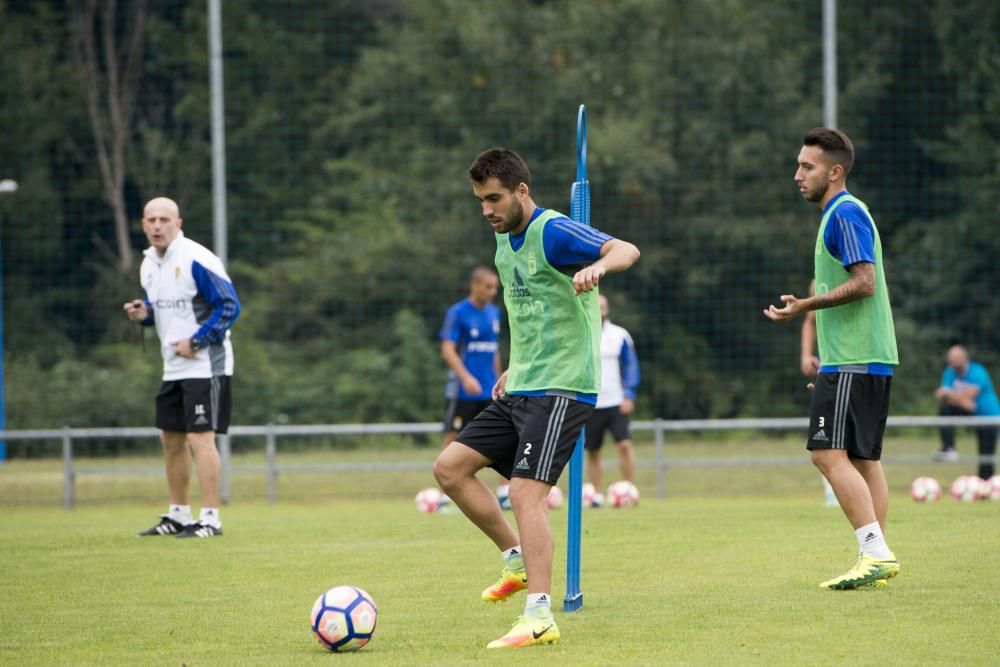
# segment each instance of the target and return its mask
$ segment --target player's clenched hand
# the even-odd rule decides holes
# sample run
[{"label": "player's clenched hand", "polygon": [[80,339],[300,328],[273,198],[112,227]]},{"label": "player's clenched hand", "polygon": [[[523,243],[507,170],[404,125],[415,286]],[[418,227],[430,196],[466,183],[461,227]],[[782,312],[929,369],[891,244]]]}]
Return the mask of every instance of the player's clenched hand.
[{"label": "player's clenched hand", "polygon": [[576,296],[589,291],[597,287],[600,280],[606,273],[606,269],[601,263],[596,263],[577,272],[574,276],[572,280]]},{"label": "player's clenched hand", "polygon": [[507,371],[504,371],[499,377],[492,390],[492,399],[497,400],[504,395],[507,376]]},{"label": "player's clenched hand", "polygon": [[774,321],[785,321],[794,317],[804,310],[803,305],[803,301],[792,295],[782,295],[780,298],[785,305],[781,308],[771,305],[762,312],[769,318]]},{"label": "player's clenched hand", "polygon": [[133,300],[123,304],[123,308],[130,320],[137,321],[142,321],[148,318],[148,314],[145,304],[139,300]]}]

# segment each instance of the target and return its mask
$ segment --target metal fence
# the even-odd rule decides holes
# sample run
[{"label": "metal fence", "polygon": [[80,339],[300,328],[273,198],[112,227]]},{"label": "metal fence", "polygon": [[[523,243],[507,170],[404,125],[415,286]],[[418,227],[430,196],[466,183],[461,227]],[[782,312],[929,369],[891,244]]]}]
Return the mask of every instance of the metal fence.
[{"label": "metal fence", "polygon": [[[320,472],[331,473],[429,471],[428,463],[333,463],[283,464],[278,461],[278,442],[281,437],[308,436],[408,435],[440,433],[441,425],[436,422],[421,423],[371,424],[265,425],[237,426],[230,428],[229,436],[219,436],[221,464],[220,496],[225,504],[230,499],[230,482],[233,472],[260,473],[267,477],[267,503],[277,503],[277,479],[283,473]],[[666,498],[668,468],[771,466],[801,465],[808,463],[807,457],[687,458],[667,458],[665,445],[667,433],[737,431],[804,431],[809,426],[807,418],[750,418],[745,419],[695,420],[647,420],[632,422],[633,432],[652,432],[655,454],[653,460],[638,460],[637,465],[656,468],[657,497]],[[56,429],[0,431],[1,440],[58,440],[62,442],[63,478],[63,508],[73,509],[75,479],[81,475],[113,474],[128,475],[163,474],[162,466],[120,466],[80,469],[74,466],[74,441],[83,439],[156,438],[160,432],[154,428],[67,428]],[[887,426],[892,428],[975,427],[1000,426],[1000,417],[967,417],[901,416],[888,418]],[[265,441],[266,462],[262,465],[232,465],[230,438],[263,437]],[[925,460],[926,456],[884,456],[885,462],[910,463]]]}]

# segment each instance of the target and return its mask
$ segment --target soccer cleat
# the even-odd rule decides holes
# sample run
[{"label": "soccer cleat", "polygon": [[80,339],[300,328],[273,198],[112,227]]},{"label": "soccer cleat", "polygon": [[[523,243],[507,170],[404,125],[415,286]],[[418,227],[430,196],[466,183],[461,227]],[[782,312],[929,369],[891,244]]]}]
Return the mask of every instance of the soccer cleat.
[{"label": "soccer cleat", "polygon": [[880,580],[888,579],[898,575],[900,568],[898,560],[893,557],[889,559],[879,560],[867,555],[861,554],[855,566],[843,575],[820,584],[820,587],[829,589],[842,590],[856,589],[864,585]]},{"label": "soccer cleat", "polygon": [[185,526],[179,522],[173,519],[168,515],[162,515],[159,523],[148,529],[137,534],[139,536],[175,535],[184,530]]},{"label": "soccer cleat", "polygon": [[522,615],[516,622],[510,631],[502,637],[489,643],[487,649],[524,647],[538,644],[547,644],[557,642],[560,638],[560,632],[552,617],[544,620],[535,620]]},{"label": "soccer cleat", "polygon": [[500,579],[493,585],[485,589],[482,593],[482,600],[486,602],[496,602],[505,600],[515,593],[527,587],[527,576],[525,570],[515,570],[505,567],[502,572]]},{"label": "soccer cleat", "polygon": [[184,527],[184,529],[175,536],[178,538],[205,538],[217,536],[221,536],[223,533],[221,526],[216,527],[210,524],[204,524],[200,522],[195,522]]},{"label": "soccer cleat", "polygon": [[887,579],[880,579],[858,586],[856,590],[874,590],[889,589],[889,583]]}]

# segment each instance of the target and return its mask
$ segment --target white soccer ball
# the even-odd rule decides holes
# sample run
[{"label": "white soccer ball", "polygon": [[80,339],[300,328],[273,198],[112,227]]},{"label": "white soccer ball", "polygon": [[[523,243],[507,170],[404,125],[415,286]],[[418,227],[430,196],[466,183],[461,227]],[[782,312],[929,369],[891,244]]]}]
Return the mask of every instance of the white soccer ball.
[{"label": "white soccer ball", "polygon": [[377,608],[371,596],[362,589],[351,586],[338,586],[327,591],[315,601],[310,618],[310,625],[315,638],[326,649],[333,652],[355,651],[361,648],[371,640],[377,624]]},{"label": "white soccer ball", "polygon": [[429,487],[419,491],[415,498],[415,503],[418,510],[424,513],[434,513],[439,511],[443,503],[447,503],[451,501],[438,489],[433,487]]},{"label": "white soccer ball", "polygon": [[631,482],[626,480],[621,480],[610,485],[607,490],[607,502],[614,508],[629,507],[637,505],[639,500],[639,491],[635,485]]},{"label": "white soccer ball", "polygon": [[509,496],[509,484],[501,484],[497,486],[496,495],[499,506],[504,510],[509,510],[511,507]]},{"label": "white soccer ball", "polygon": [[983,481],[979,478],[975,476],[961,476],[952,483],[950,490],[950,494],[955,500],[963,502],[973,502],[979,499],[983,489]]},{"label": "white soccer ball", "polygon": [[546,504],[549,509],[555,509],[562,506],[564,498],[562,491],[558,486],[552,486],[546,498]]},{"label": "white soccer ball", "polygon": [[1000,501],[1000,476],[995,475],[986,481],[988,492],[984,497],[992,501]]},{"label": "white soccer ball", "polygon": [[933,502],[940,498],[942,491],[940,484],[932,477],[923,476],[915,479],[911,485],[910,494],[913,499],[917,502]]}]

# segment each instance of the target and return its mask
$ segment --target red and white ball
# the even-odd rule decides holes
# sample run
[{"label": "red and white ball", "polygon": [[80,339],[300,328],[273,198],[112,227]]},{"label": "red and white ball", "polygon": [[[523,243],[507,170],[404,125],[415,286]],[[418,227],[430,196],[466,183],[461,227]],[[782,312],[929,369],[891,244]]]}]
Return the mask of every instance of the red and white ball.
[{"label": "red and white ball", "polygon": [[917,502],[932,502],[938,500],[942,494],[942,490],[938,481],[931,477],[923,476],[915,479],[911,485],[910,492],[911,497]]},{"label": "red and white ball", "polygon": [[563,491],[557,486],[552,486],[546,498],[546,504],[549,509],[555,509],[562,506],[564,499]]},{"label": "red and white ball", "polygon": [[954,480],[950,488],[950,495],[956,500],[962,502],[974,502],[980,498],[983,490],[984,482],[978,476],[962,476]]},{"label": "red and white ball", "polygon": [[363,647],[371,640],[377,624],[377,608],[371,596],[362,589],[351,586],[338,586],[327,591],[316,600],[313,606],[310,619],[310,625],[315,638],[326,649],[333,652],[355,651]]},{"label": "red and white ball", "polygon": [[639,491],[635,485],[631,482],[626,480],[621,480],[610,485],[607,490],[607,501],[610,506],[614,508],[630,507],[638,504],[639,500]]},{"label": "red and white ball", "polygon": [[438,512],[441,507],[448,502],[447,497],[438,489],[433,487],[429,487],[419,491],[415,498],[415,503],[418,510],[425,513],[433,513]]}]

